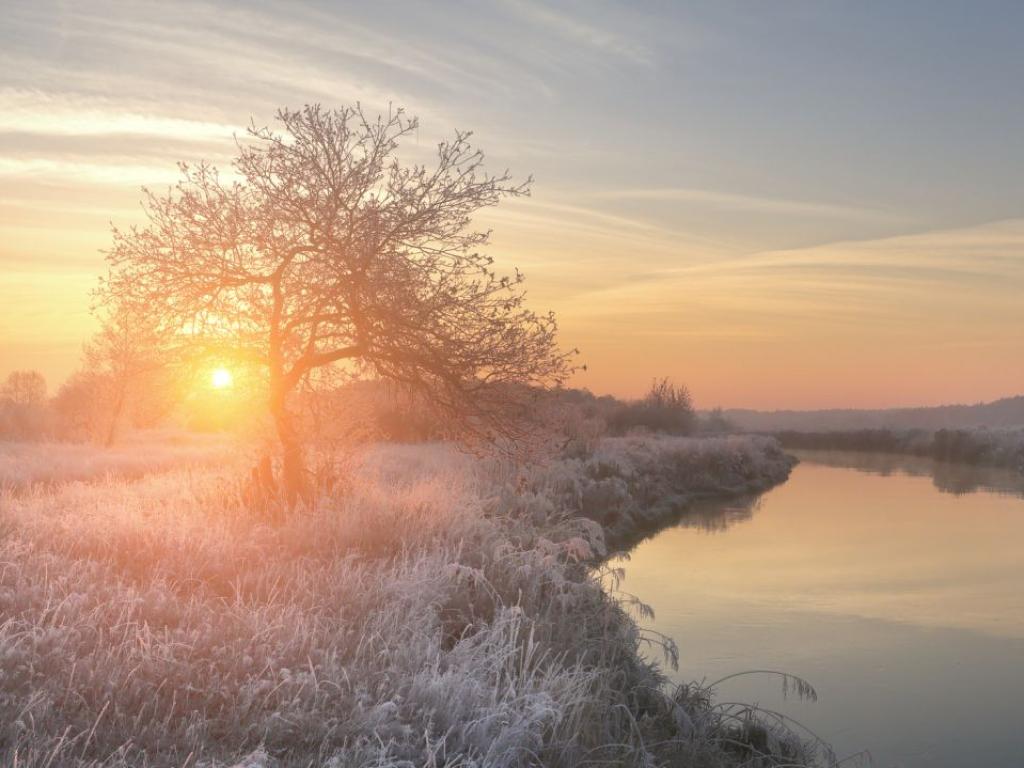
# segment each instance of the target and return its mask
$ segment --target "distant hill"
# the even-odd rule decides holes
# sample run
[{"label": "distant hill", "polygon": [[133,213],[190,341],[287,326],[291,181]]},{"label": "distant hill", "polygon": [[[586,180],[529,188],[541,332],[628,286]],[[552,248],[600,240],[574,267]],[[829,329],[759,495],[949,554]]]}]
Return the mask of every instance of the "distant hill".
[{"label": "distant hill", "polygon": [[738,428],[745,431],[769,432],[787,430],[808,432],[871,429],[960,429],[976,427],[1024,427],[1024,395],[973,405],[949,405],[945,406],[872,410],[840,409],[799,411],[795,410],[761,411],[745,409],[724,409],[721,414]]}]

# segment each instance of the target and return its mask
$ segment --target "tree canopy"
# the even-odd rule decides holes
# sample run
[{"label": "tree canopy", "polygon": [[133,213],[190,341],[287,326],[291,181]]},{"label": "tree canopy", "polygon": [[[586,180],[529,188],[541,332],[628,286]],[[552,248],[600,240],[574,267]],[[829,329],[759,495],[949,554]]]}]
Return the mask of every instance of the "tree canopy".
[{"label": "tree canopy", "polygon": [[106,301],[139,308],[155,320],[160,330],[195,352],[256,365],[268,373],[269,404],[284,451],[286,482],[295,489],[301,484],[301,442],[290,407],[289,394],[319,369],[341,363],[373,376],[397,382],[426,397],[468,434],[516,436],[522,413],[520,393],[563,383],[573,367],[569,356],[557,349],[555,316],[535,313],[525,307],[521,273],[500,276],[483,250],[490,233],[472,228],[473,214],[504,199],[528,194],[530,180],[515,182],[507,171],[493,176],[484,170],[484,154],[471,145],[468,131],[438,144],[432,164],[403,163],[397,156],[400,141],[419,125],[400,110],[370,119],[360,107],[332,110],[309,106],[277,113],[280,129],[250,127],[228,177],[209,164],[181,165],[182,180],[162,196],[146,190],[147,225],[114,231],[102,296]]}]

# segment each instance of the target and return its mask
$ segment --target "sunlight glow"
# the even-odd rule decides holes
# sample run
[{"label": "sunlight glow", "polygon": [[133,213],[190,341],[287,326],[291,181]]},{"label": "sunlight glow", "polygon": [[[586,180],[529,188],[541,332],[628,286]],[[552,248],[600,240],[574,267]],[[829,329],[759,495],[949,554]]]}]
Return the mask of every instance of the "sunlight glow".
[{"label": "sunlight glow", "polygon": [[211,386],[215,389],[225,389],[230,388],[233,384],[233,377],[230,371],[222,367],[214,370],[211,375]]}]

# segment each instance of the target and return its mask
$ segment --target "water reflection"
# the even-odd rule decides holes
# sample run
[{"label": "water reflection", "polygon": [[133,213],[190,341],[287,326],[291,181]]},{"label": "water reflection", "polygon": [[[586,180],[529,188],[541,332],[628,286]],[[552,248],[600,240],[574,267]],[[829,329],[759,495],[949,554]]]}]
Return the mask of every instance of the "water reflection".
[{"label": "water reflection", "polygon": [[1024,766],[1024,741],[1015,721],[1019,691],[1024,687],[1024,503],[1011,474],[890,456],[804,452],[789,482],[756,499],[721,507],[706,504],[692,509],[675,525],[640,543],[623,563],[626,589],[656,609],[653,628],[676,639],[682,655],[681,679],[713,679],[750,668],[775,667],[809,678],[823,698],[817,705],[783,700],[774,683],[741,678],[720,693],[730,699],[759,702],[803,720],[847,753],[870,748],[880,766]]},{"label": "water reflection", "polygon": [[736,499],[724,505],[720,502],[699,502],[687,509],[679,521],[680,526],[696,528],[709,533],[721,532],[737,523],[750,520],[760,504],[761,496],[757,495]]},{"label": "water reflection", "polygon": [[[1024,498],[1024,475],[1011,470],[943,462],[924,457],[869,452],[822,450],[798,450],[790,451],[808,465],[847,469],[885,477],[897,476],[928,477],[939,492],[959,496],[984,491]],[[710,533],[724,532],[730,526],[750,520],[761,504],[762,495],[737,498],[724,505],[719,501],[699,501],[681,509],[675,519],[658,529],[638,532],[633,540],[626,542],[624,549],[631,549],[641,542],[657,535],[667,527],[678,526],[697,529]]]},{"label": "water reflection", "polygon": [[960,495],[982,490],[1013,495],[1024,499],[1024,474],[1007,469],[943,462],[924,457],[866,452],[817,450],[799,450],[791,452],[805,461],[820,465],[847,468],[885,476],[896,474],[931,477],[935,487],[942,492]]}]

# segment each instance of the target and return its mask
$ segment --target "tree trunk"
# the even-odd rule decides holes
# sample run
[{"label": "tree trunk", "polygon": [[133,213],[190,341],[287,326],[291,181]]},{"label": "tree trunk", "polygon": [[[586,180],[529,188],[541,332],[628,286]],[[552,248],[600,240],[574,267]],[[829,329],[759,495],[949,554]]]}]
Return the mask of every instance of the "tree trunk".
[{"label": "tree trunk", "polygon": [[286,394],[280,386],[272,388],[270,408],[275,424],[282,451],[282,464],[281,485],[288,507],[293,507],[300,498],[305,498],[307,490],[306,473],[301,442],[286,404]]},{"label": "tree trunk", "polygon": [[114,404],[110,417],[107,431],[104,442],[104,446],[108,448],[114,444],[116,438],[118,425],[120,421],[126,396],[123,389],[119,389]]},{"label": "tree trunk", "polygon": [[306,498],[307,490],[306,473],[301,445],[297,441],[281,438],[283,452],[282,475],[282,483],[285,493],[286,502],[289,507],[293,507],[300,498]]}]

